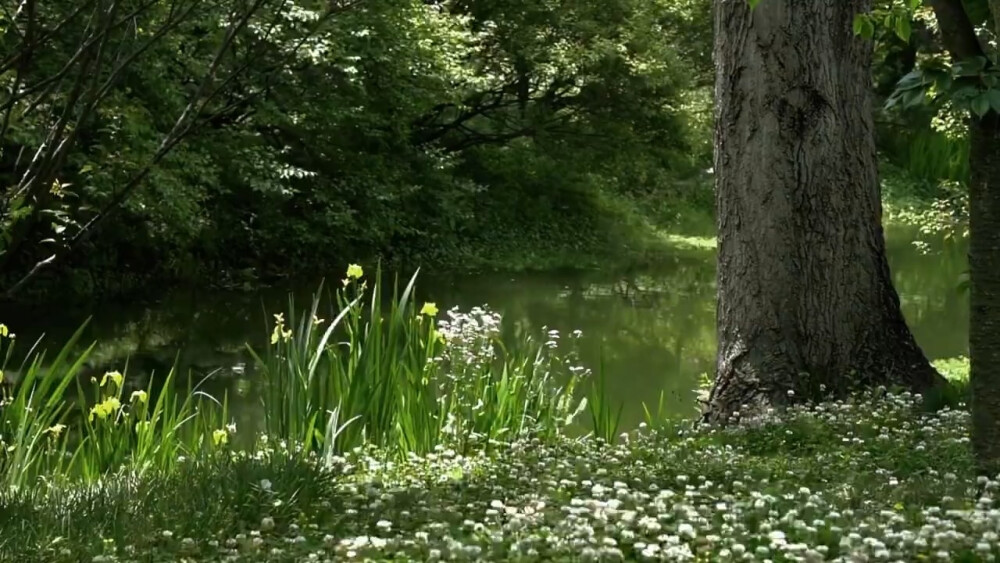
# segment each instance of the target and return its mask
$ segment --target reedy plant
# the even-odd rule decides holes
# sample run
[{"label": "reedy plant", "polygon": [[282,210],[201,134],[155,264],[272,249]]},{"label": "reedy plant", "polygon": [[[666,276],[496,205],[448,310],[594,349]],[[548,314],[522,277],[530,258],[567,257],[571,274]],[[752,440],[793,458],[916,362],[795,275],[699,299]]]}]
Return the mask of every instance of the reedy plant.
[{"label": "reedy plant", "polygon": [[301,317],[296,315],[294,301],[290,299],[287,325],[284,313],[274,314],[270,343],[261,354],[250,350],[260,369],[266,434],[271,438],[302,444],[303,452],[320,452],[330,456],[368,444],[398,454],[428,452],[438,446],[462,447],[531,434],[551,435],[570,423],[577,412],[572,410],[573,392],[578,378],[549,346],[525,336],[508,347],[499,336],[499,317],[479,307],[469,315],[449,311],[450,320],[434,323],[439,311],[434,303],[424,303],[418,310],[414,296],[417,272],[399,292],[398,279],[389,298],[378,270],[370,288],[359,265],[351,265],[341,288],[334,292],[330,323],[318,317],[322,292],[315,294],[309,311]]},{"label": "reedy plant", "polygon": [[8,372],[16,341],[15,336],[6,325],[0,324],[0,353],[3,359],[0,365],[0,381],[5,382],[0,388],[0,484],[12,488],[23,487],[43,471],[50,468],[53,461],[60,466],[63,462],[53,452],[65,452],[66,438],[64,421],[68,411],[64,393],[81,371],[89,354],[93,348],[93,344],[74,358],[72,353],[87,323],[84,323],[65,344],[51,363],[45,364],[45,351],[38,351],[42,338],[36,341],[18,370],[20,380],[7,382],[4,374]]},{"label": "reedy plant", "polygon": [[[146,389],[137,389],[125,396],[124,375],[117,371],[108,372],[99,380],[92,378],[93,395],[98,400],[82,418],[81,439],[71,458],[71,471],[90,481],[123,467],[140,474],[152,469],[169,470],[184,456],[191,456],[226,445],[236,427],[226,424],[228,417],[228,401],[225,396],[221,402],[198,389],[207,377],[193,387],[189,378],[187,386],[178,391],[173,368],[163,380],[158,382],[155,389],[152,376]],[[79,404],[87,404],[88,396],[78,380]]]},{"label": "reedy plant", "polygon": [[467,314],[454,309],[447,313],[449,319],[440,321],[439,326],[446,345],[441,354],[438,375],[438,390],[447,408],[440,414],[446,425],[440,431],[451,440],[466,447],[472,443],[511,440],[528,435],[551,439],[564,428],[570,426],[586,405],[582,400],[574,411],[575,390],[581,378],[590,372],[572,364],[576,359],[574,352],[559,353],[559,332],[554,330],[546,331],[547,341],[536,341],[531,334],[517,333],[506,343],[501,336],[502,317],[485,307],[475,307]]},{"label": "reedy plant", "polygon": [[289,299],[288,321],[283,313],[275,313],[269,345],[261,355],[248,346],[250,353],[260,367],[262,404],[264,408],[264,430],[267,436],[299,444],[307,452],[329,449],[339,451],[365,443],[384,446],[401,439],[396,427],[398,403],[415,398],[401,396],[403,382],[411,378],[407,370],[422,369],[435,345],[431,334],[421,335],[417,331],[430,324],[417,319],[410,299],[416,275],[387,310],[383,310],[381,277],[378,273],[370,295],[360,267],[351,266],[341,288],[333,296],[333,319],[328,323],[319,317],[322,289],[313,296],[311,307],[305,315],[298,315],[293,298]]},{"label": "reedy plant", "polygon": [[[152,380],[146,390],[136,390],[124,397],[126,375],[112,370],[99,379],[90,379],[95,393],[87,394],[81,381],[93,344],[77,353],[73,352],[88,323],[84,323],[65,344],[51,363],[47,363],[45,351],[40,351],[41,337],[32,347],[18,370],[19,378],[0,388],[0,484],[13,488],[28,486],[41,476],[58,479],[74,475],[93,482],[110,472],[123,469],[140,474],[151,469],[170,470],[183,455],[193,455],[223,446],[235,428],[224,424],[228,414],[226,399],[220,402],[189,385],[183,391],[177,388],[173,369],[154,389]],[[7,327],[0,324],[0,372],[6,370],[11,361],[15,340]],[[76,397],[68,391],[71,386],[76,386]]]},{"label": "reedy plant", "polygon": [[616,410],[612,405],[607,392],[607,379],[603,355],[601,353],[600,367],[596,378],[592,381],[592,385],[588,395],[587,409],[590,415],[594,434],[606,443],[613,443],[618,433],[624,404],[620,402]]},{"label": "reedy plant", "polygon": [[[428,452],[440,447],[467,449],[525,437],[554,438],[586,408],[586,400],[576,405],[575,388],[590,372],[574,364],[576,355],[559,351],[559,332],[548,331],[546,340],[522,333],[505,342],[500,333],[501,316],[482,307],[463,314],[454,308],[439,322],[437,305],[425,302],[418,310],[414,297],[416,272],[400,292],[397,279],[390,297],[385,295],[380,271],[369,289],[360,266],[351,266],[342,288],[333,294],[330,322],[318,318],[322,292],[316,293],[307,314],[298,316],[291,299],[287,323],[283,312],[275,315],[270,344],[261,356],[250,350],[260,367],[265,435],[301,454],[321,453],[330,463],[335,456],[362,446],[397,455]],[[143,389],[127,387],[126,367],[83,382],[83,372],[93,345],[74,353],[85,325],[76,332],[50,364],[36,342],[18,372],[24,374],[11,389],[3,388],[0,405],[0,478],[7,487],[25,487],[44,474],[57,479],[73,476],[91,482],[121,471],[133,474],[172,470],[183,457],[207,455],[225,448],[236,428],[227,422],[228,406],[199,390],[200,385],[177,386],[175,370]],[[0,324],[0,369],[6,369],[12,357],[13,335]],[[76,398],[70,397],[69,386],[76,386]]]}]

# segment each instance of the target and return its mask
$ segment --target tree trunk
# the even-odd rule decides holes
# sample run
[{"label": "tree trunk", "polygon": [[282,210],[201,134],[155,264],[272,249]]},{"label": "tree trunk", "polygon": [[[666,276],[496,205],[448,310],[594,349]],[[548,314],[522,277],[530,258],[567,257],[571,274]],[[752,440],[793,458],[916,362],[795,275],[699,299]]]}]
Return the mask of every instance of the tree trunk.
[{"label": "tree trunk", "polygon": [[973,444],[980,474],[994,477],[1000,474],[1000,116],[991,111],[985,117],[973,121],[970,160],[971,181],[970,186],[970,322],[969,337],[970,359],[970,382],[972,393]]},{"label": "tree trunk", "polygon": [[716,115],[715,158],[718,239],[717,377],[706,408],[705,420],[724,423],[736,412],[746,415],[791,402],[841,396],[856,388],[881,384],[898,384],[924,391],[942,381],[917,345],[904,320],[886,261],[870,92],[871,42],[852,34],[853,16],[870,9],[871,0],[763,0],[752,11],[745,0],[715,0]]}]

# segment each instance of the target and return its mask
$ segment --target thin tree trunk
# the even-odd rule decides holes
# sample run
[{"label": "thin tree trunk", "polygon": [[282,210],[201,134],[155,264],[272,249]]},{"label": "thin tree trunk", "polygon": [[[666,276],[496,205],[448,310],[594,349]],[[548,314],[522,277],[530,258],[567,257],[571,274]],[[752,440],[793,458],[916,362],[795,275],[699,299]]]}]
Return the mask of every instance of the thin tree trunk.
[{"label": "thin tree trunk", "polygon": [[870,94],[871,43],[852,34],[854,14],[869,11],[872,0],[764,0],[751,11],[745,0],[715,0],[716,116],[715,159],[719,243],[718,262],[718,349],[716,381],[705,412],[707,421],[726,421],[733,413],[752,414],[787,402],[841,396],[856,388],[881,384],[898,384],[923,391],[943,381],[921,352],[903,319],[886,260]]},{"label": "thin tree trunk", "polygon": [[[969,194],[970,212],[970,326],[969,330],[970,384],[972,391],[972,439],[979,473],[993,478],[1000,473],[1000,347],[1000,115],[992,111],[971,123],[970,180]],[[945,43],[954,62],[987,56],[961,0],[930,0]],[[1000,0],[990,0],[989,5],[993,17],[994,31],[1000,31]]]},{"label": "thin tree trunk", "polygon": [[972,121],[972,149],[970,157],[971,182],[970,187],[970,324],[969,337],[972,398],[973,444],[980,474],[994,477],[1000,473],[1000,116],[991,111],[984,118]]}]

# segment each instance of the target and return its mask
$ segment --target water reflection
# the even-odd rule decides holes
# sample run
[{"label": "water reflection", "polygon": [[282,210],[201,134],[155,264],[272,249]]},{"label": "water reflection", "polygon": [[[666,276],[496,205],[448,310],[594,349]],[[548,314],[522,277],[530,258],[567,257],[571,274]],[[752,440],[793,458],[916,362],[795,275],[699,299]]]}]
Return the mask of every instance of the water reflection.
[{"label": "water reflection", "polygon": [[[671,411],[682,417],[696,412],[693,391],[701,374],[712,371],[715,349],[714,254],[689,252],[664,258],[656,268],[627,272],[554,272],[535,274],[487,274],[471,276],[422,276],[418,294],[445,309],[455,306],[465,309],[485,303],[505,317],[505,330],[583,330],[581,356],[595,369],[602,355],[613,399],[626,402],[622,422],[630,426],[642,421],[642,402],[654,403],[664,390]],[[199,290],[174,291],[153,304],[107,304],[74,309],[5,311],[2,320],[16,329],[22,342],[46,332],[49,345],[63,342],[88,314],[94,317],[84,340],[98,342],[89,365],[95,375],[111,368],[122,368],[127,359],[131,385],[145,386],[151,374],[165,375],[175,360],[198,376],[211,373],[206,390],[217,393],[228,390],[238,423],[253,425],[257,414],[253,397],[253,367],[244,345],[262,346],[266,337],[265,321],[269,314],[288,308],[287,287],[249,295]],[[931,359],[967,354],[968,296],[958,290],[959,279],[966,268],[965,243],[939,241],[925,254],[911,244],[913,232],[899,229],[889,232],[888,249],[895,282],[905,314],[919,343]],[[293,289],[297,302],[304,307],[317,284],[309,281]]]}]

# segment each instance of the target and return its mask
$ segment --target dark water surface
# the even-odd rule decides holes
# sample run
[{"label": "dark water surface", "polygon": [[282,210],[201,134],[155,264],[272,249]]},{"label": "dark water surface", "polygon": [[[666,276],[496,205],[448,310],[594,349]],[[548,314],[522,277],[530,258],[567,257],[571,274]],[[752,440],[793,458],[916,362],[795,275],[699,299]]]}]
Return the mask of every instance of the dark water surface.
[{"label": "dark water surface", "polygon": [[[642,420],[642,401],[653,404],[664,390],[672,412],[684,417],[696,411],[694,392],[699,376],[713,369],[716,340],[714,323],[715,263],[712,251],[687,251],[665,256],[657,267],[631,272],[565,272],[447,276],[423,275],[418,284],[418,299],[436,302],[442,310],[455,306],[465,309],[484,304],[504,315],[504,324],[541,332],[542,327],[564,331],[583,330],[581,355],[588,365],[596,368],[602,350],[612,399],[625,401],[623,424],[631,427]],[[250,293],[179,290],[170,292],[152,304],[107,303],[46,310],[42,308],[5,310],[0,319],[18,334],[22,347],[43,333],[50,349],[62,344],[87,316],[94,316],[83,340],[98,341],[90,363],[95,373],[123,368],[128,359],[130,377],[142,386],[151,372],[165,374],[178,356],[181,368],[199,375],[217,371],[206,388],[216,394],[228,389],[237,422],[253,425],[257,410],[253,394],[253,366],[244,344],[263,345],[266,339],[265,321],[269,314],[287,309],[289,292],[295,293],[298,307],[306,306],[319,281],[312,281]],[[920,345],[932,360],[967,354],[968,299],[958,287],[967,262],[965,242],[931,241],[929,253],[912,244],[916,231],[894,228],[888,235],[889,259],[904,312]],[[335,272],[330,279],[340,279],[342,272]]]}]

